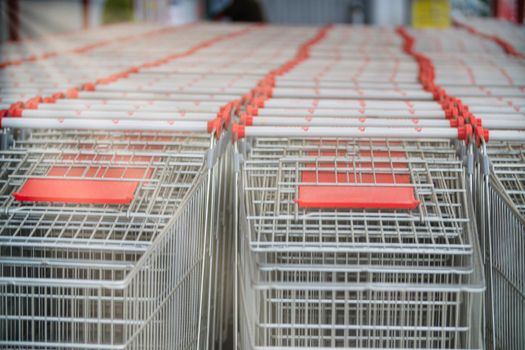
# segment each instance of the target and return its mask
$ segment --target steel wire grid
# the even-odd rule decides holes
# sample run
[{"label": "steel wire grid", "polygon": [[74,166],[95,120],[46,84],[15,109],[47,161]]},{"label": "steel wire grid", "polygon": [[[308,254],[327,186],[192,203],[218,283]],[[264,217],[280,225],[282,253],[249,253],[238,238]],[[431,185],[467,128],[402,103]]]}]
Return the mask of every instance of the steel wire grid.
[{"label": "steel wire grid", "polygon": [[[216,209],[219,190],[215,183],[221,176],[206,168],[205,155],[212,145],[208,135],[157,133],[64,132],[40,131],[8,150],[0,152],[2,219],[0,231],[2,256],[0,327],[3,331],[0,347],[98,349],[168,348],[179,349],[205,348],[210,302],[208,298],[209,272],[214,266],[211,260],[216,243],[209,238],[218,234]],[[64,175],[76,168],[89,168],[92,173],[84,169],[81,179],[104,180],[95,176],[111,168],[144,169],[144,178],[126,179],[140,182],[131,205],[88,205],[15,202],[10,195],[29,178],[48,177],[47,172],[54,167],[65,169]]]},{"label": "steel wire grid", "polygon": [[525,336],[521,331],[525,326],[525,276],[522,268],[525,263],[522,252],[525,247],[525,218],[523,208],[520,204],[523,200],[523,193],[520,189],[523,184],[523,146],[515,143],[491,141],[489,145],[482,142],[478,156],[480,160],[476,174],[475,183],[477,187],[475,192],[477,221],[480,228],[482,254],[487,282],[486,309],[486,328],[485,341],[488,349],[522,349],[525,345]]},{"label": "steel wire grid", "polygon": [[525,217],[525,145],[519,143],[503,142],[491,142],[487,146],[487,152],[492,168],[493,173],[499,183],[511,201],[513,206],[515,207],[522,217]]},{"label": "steel wire grid", "polygon": [[[452,348],[481,349],[480,333],[481,297],[484,285],[479,259],[478,243],[470,220],[473,216],[467,195],[464,169],[455,150],[447,140],[433,142],[272,139],[257,139],[246,153],[239,184],[240,286],[240,305],[241,343],[243,349],[370,348]],[[416,210],[395,210],[301,209],[295,204],[301,171],[312,171],[312,165],[316,172],[332,171],[348,179],[335,185],[358,185],[361,173],[389,173],[395,180],[396,172],[409,173],[416,198],[421,201]],[[406,163],[406,168],[382,168],[375,165],[396,162]],[[407,154],[402,160],[391,157],[394,152]],[[319,167],[322,162],[334,163],[333,167]],[[325,156],[327,151],[338,155]]]}]

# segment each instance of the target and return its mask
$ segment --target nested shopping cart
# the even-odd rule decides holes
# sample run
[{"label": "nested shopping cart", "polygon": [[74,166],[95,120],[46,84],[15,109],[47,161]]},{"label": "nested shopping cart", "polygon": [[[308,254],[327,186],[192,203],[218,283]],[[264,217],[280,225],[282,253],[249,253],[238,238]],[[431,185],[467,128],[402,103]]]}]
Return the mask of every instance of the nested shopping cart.
[{"label": "nested shopping cart", "polygon": [[[459,30],[445,34],[430,31],[414,33],[420,37],[418,50],[426,51],[434,60],[436,67],[436,79],[449,92],[462,100],[469,108],[461,112],[476,130],[478,149],[473,194],[487,284],[486,303],[486,318],[485,346],[489,349],[521,349],[525,347],[525,337],[521,331],[525,326],[525,295],[522,250],[524,246],[523,237],[525,226],[523,206],[525,181],[523,150],[525,124],[523,110],[525,104],[523,60],[495,38],[485,34],[474,34]],[[431,35],[441,38],[441,50],[428,45]]]},{"label": "nested shopping cart", "polygon": [[291,69],[286,66],[260,85],[260,92],[240,114],[240,124],[233,127],[238,168],[236,179],[238,258],[238,324],[240,349],[343,349],[416,348],[481,349],[484,278],[470,192],[470,176],[464,163],[472,148],[457,140],[468,138],[470,128],[447,120],[449,114],[418,82],[418,65],[401,51],[402,40],[392,30],[372,31],[335,27],[305,45]]},{"label": "nested shopping cart", "polygon": [[456,26],[463,28],[467,30],[474,35],[496,43],[504,49],[506,53],[512,56],[524,58],[525,56],[525,31],[522,26],[508,21],[504,21],[487,17],[483,18],[479,17],[456,17],[454,20]]},{"label": "nested shopping cart", "polygon": [[[240,97],[268,71],[294,52],[288,48],[290,41],[301,41],[305,30],[291,29],[275,40],[279,27],[251,31],[252,41],[235,36],[249,32],[250,26],[201,25],[180,36],[176,50],[171,49],[172,36],[90,55],[98,61],[107,56],[118,59],[103,60],[99,67],[89,60],[83,70],[90,74],[87,82],[82,71],[68,70],[65,79],[55,79],[56,59],[41,75],[37,67],[15,70],[2,76],[3,95],[10,104],[0,117],[2,128],[44,130],[31,132],[28,142],[19,134],[13,149],[9,149],[10,133],[4,132],[5,157],[3,199],[6,227],[3,233],[8,244],[9,269],[4,277],[4,306],[6,338],[0,343],[7,348],[21,346],[43,348],[170,348],[191,349],[212,347],[225,339],[230,317],[232,276],[232,237],[224,234],[232,226],[228,208],[232,182],[227,177],[231,160],[228,154],[213,162],[224,153],[226,134],[217,142],[207,133],[214,130],[218,133],[232,111],[230,102]],[[72,89],[47,97],[55,87],[51,83]],[[42,184],[54,180],[59,182],[51,187]],[[12,86],[13,79],[20,79],[21,86]],[[155,44],[156,50],[141,50]],[[43,94],[28,99],[27,94]],[[84,185],[70,186],[79,180]],[[234,43],[222,43],[230,38]]]},{"label": "nested shopping cart", "polygon": [[476,183],[477,187],[476,195],[477,217],[481,235],[487,280],[488,315],[487,324],[487,346],[493,349],[522,349],[525,345],[525,336],[521,330],[525,327],[525,277],[523,272],[524,258],[522,252],[525,247],[525,153],[524,140],[505,140],[498,137],[495,131],[491,131],[488,142],[482,139],[478,154],[479,160]]},{"label": "nested shopping cart", "polygon": [[0,233],[2,262],[0,320],[3,335],[0,344],[1,348],[136,349],[184,349],[207,348],[209,321],[209,297],[218,231],[221,175],[213,162],[219,145],[214,136],[203,133],[142,131],[50,130],[34,130],[29,139],[16,141],[14,146],[0,153],[2,215]]},{"label": "nested shopping cart", "polygon": [[[230,98],[225,94],[211,103],[203,102],[195,92],[150,92],[178,78],[172,75],[158,83],[162,75],[148,74],[148,70],[212,45],[215,40],[223,40],[244,32],[242,27],[195,25],[192,31],[173,36],[162,35],[139,43],[91,51],[87,57],[74,62],[82,67],[58,71],[68,59],[60,57],[37,64],[10,66],[3,71],[0,80],[2,98],[8,105],[0,115],[2,128],[0,237],[1,242],[0,311],[0,348],[69,349],[207,349],[225,337],[228,315],[228,276],[222,271],[230,259],[223,250],[228,244],[222,217],[226,191],[222,153],[226,136],[217,140],[222,124],[220,117],[209,123]],[[208,100],[208,92],[221,87],[216,84],[200,88]],[[188,74],[181,84],[194,83]],[[208,65],[204,56],[199,65]],[[178,42],[175,50],[168,44]],[[159,49],[145,50],[153,45]]]},{"label": "nested shopping cart", "polygon": [[234,131],[247,139],[239,140],[236,146],[241,166],[237,175],[237,195],[239,250],[239,295],[240,349],[273,349],[342,348],[346,349],[411,348],[481,349],[481,323],[484,280],[474,218],[464,164],[460,156],[464,146],[450,140],[456,137],[451,133],[436,129],[429,134],[411,129],[359,128],[301,128],[239,127]]}]

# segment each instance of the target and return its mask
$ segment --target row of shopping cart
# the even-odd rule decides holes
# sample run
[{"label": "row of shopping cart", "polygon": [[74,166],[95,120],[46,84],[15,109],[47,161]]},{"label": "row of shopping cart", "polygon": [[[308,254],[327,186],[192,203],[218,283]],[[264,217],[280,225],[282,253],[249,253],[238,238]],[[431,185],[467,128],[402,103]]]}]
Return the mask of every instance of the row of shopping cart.
[{"label": "row of shopping cart", "polygon": [[243,164],[237,175],[238,186],[239,287],[240,349],[373,348],[450,348],[481,349],[483,274],[464,158],[473,150],[463,142],[469,138],[470,127],[458,119],[447,119],[447,113],[431,91],[424,90],[418,79],[421,68],[409,53],[404,52],[405,38],[391,29],[336,27],[322,29],[301,47],[297,56],[278,70],[269,73],[250,98],[245,109],[240,111],[240,125],[233,126],[237,155]]},{"label": "row of shopping cart", "polygon": [[52,55],[24,56],[27,50],[18,45],[0,72],[1,117],[0,186],[1,215],[0,348],[144,349],[220,349],[233,322],[234,349],[376,349],[383,348],[412,349],[522,349],[523,297],[524,167],[525,60],[508,52],[500,43],[459,27],[446,31],[336,26],[320,28],[196,23],[181,27],[128,26],[66,37]]},{"label": "row of shopping cart", "polygon": [[[257,26],[194,24],[183,27],[170,28],[124,41],[115,40],[75,54],[54,56],[7,66],[0,73],[1,100],[8,105],[2,116],[2,150],[0,154],[1,192],[1,210],[0,347],[43,349],[206,349],[224,340],[231,315],[231,300],[232,240],[224,210],[230,190],[226,172],[228,159],[222,156],[228,137],[221,131],[237,92],[235,86],[257,78],[257,66],[272,65],[269,55],[257,55],[264,45],[257,46],[241,37],[260,32],[259,39],[269,41],[279,29],[262,29]],[[287,37],[283,35],[279,54],[286,55]],[[246,65],[247,56],[238,53],[252,51],[252,64]],[[108,32],[103,30],[97,37],[103,41]],[[138,25],[137,32],[147,32]]]},{"label": "row of shopping cart", "polygon": [[[445,89],[455,95],[468,105],[470,110],[463,113],[465,117],[472,120],[478,130],[490,129],[480,132],[480,146],[477,150],[478,169],[474,183],[475,204],[482,245],[487,285],[486,299],[487,325],[487,347],[497,349],[521,349],[525,347],[525,337],[519,330],[525,328],[525,276],[521,267],[524,262],[521,252],[525,243],[525,162],[525,144],[521,138],[507,138],[502,134],[509,134],[509,130],[518,135],[525,135],[525,63],[521,46],[513,47],[520,42],[512,39],[525,36],[525,31],[515,28],[510,31],[511,25],[501,22],[484,21],[487,29],[494,28],[494,36],[487,38],[486,32],[480,33],[468,27],[470,43],[479,41],[491,46],[490,50],[467,46],[462,50],[455,49],[444,55],[438,54],[435,60],[438,74],[448,77],[441,82]],[[459,75],[467,75],[470,82],[468,89],[455,87],[455,77]],[[443,42],[452,43],[460,34],[456,30],[443,35]],[[428,39],[422,33],[420,50],[430,52],[436,49],[424,44]],[[480,28],[480,21],[468,22],[476,28]]]},{"label": "row of shopping cart", "polygon": [[[338,28],[321,33],[304,44],[297,57],[276,71],[270,72],[251,98],[234,131],[238,143],[238,157],[245,160],[237,178],[239,218],[241,348],[480,348],[484,342],[488,348],[523,348],[523,275],[520,252],[523,248],[523,166],[524,123],[523,118],[524,77],[523,60],[509,53],[501,43],[458,29],[447,31],[399,31],[405,39],[405,52],[413,56],[419,64],[419,76],[414,62],[400,60],[389,46],[396,41],[380,30]],[[438,265],[430,256],[422,260],[410,255],[409,242],[401,240],[402,225],[413,218],[432,239],[425,243],[415,235],[409,237],[420,243],[412,254],[428,254],[440,246],[440,237],[453,246],[449,237],[436,233],[434,225],[448,229],[447,221],[473,223],[475,214],[469,204],[475,199],[489,289],[485,298],[486,314],[482,316],[480,293],[485,288],[478,259],[477,236],[467,225],[458,231],[459,245],[471,248],[464,258],[440,256]],[[442,309],[414,309],[422,297],[408,293],[413,287],[426,292],[440,290],[437,300],[447,300],[455,292],[459,305],[440,304]],[[430,175],[424,187],[432,193],[468,192],[460,203],[442,196],[425,197],[416,168]],[[436,139],[464,139],[481,145],[474,158],[467,147]],[[410,262],[408,272],[395,264],[395,242]],[[448,150],[459,164],[456,170],[439,163],[439,154]],[[456,282],[444,281],[435,270],[427,277],[431,264],[443,269],[445,262],[447,276],[462,275]],[[451,315],[456,310],[461,319],[442,319],[436,328],[436,318],[428,315]],[[426,139],[416,143],[419,154],[411,154],[411,139]],[[483,316],[487,325],[482,343],[479,321]],[[493,183],[498,174],[501,185],[497,199]],[[490,149],[502,152],[490,156]],[[461,171],[467,178],[459,180]],[[425,268],[416,264],[424,260]]]},{"label": "row of shopping cart", "polygon": [[480,36],[485,39],[490,40],[496,43],[507,53],[513,56],[525,58],[525,32],[522,27],[510,22],[498,19],[467,17],[458,17],[454,19],[456,25],[465,29],[475,35]]}]

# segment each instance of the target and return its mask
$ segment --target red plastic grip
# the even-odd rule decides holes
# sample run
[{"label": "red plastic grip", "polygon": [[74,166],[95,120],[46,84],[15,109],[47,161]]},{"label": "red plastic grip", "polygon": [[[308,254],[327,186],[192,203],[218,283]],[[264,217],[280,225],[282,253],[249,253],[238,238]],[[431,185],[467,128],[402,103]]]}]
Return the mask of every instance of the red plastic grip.
[{"label": "red plastic grip", "polygon": [[8,115],[11,117],[21,117],[23,111],[24,105],[22,102],[18,102],[11,105],[8,111]]},{"label": "red plastic grip", "polygon": [[219,139],[222,131],[223,120],[219,117],[215,118],[215,119],[208,121],[207,126],[208,130],[208,133],[212,133],[214,130],[216,134],[216,138]]},{"label": "red plastic grip", "polygon": [[92,83],[85,83],[84,85],[83,83],[82,89],[85,91],[95,91],[96,89],[96,84]]},{"label": "red plastic grip", "polygon": [[224,126],[227,127],[228,127],[231,121],[231,116],[232,110],[234,103],[230,103],[225,106],[227,107],[222,108],[217,117],[223,120]]},{"label": "red plastic grip", "polygon": [[44,103],[55,103],[56,101],[56,99],[54,97],[50,96],[46,97],[44,97],[43,100]]},{"label": "red plastic grip", "polygon": [[253,125],[253,117],[250,117],[252,116],[245,114],[247,113],[242,113],[240,117],[240,124],[247,126],[249,126]]},{"label": "red plastic grip", "polygon": [[468,141],[470,135],[472,135],[473,131],[472,126],[470,125],[466,125],[462,127],[459,127],[458,130],[458,139]]},{"label": "red plastic grip", "polygon": [[258,107],[255,105],[254,105],[251,104],[246,107],[246,110],[249,115],[256,116],[258,115]]},{"label": "red plastic grip", "polygon": [[486,142],[490,141],[489,140],[489,130],[481,127],[477,127],[475,131],[475,136],[477,141],[478,147],[481,142],[481,138],[482,139]]},{"label": "red plastic grip", "polygon": [[2,119],[7,115],[8,111],[9,110],[0,110],[0,130],[2,127]]},{"label": "red plastic grip", "polygon": [[450,126],[454,128],[464,127],[463,126],[465,125],[465,121],[464,118],[460,118],[462,117],[455,119],[450,119]]},{"label": "red plastic grip", "polygon": [[482,127],[482,119],[476,118],[473,114],[469,114],[469,122],[472,126],[477,127]]},{"label": "red plastic grip", "polygon": [[245,128],[243,125],[237,124],[233,124],[232,127],[232,134],[234,142],[236,140],[237,140],[241,139],[245,137]]},{"label": "red plastic grip", "polygon": [[25,102],[24,104],[24,108],[31,109],[38,109],[38,105],[44,100],[39,96],[32,98]]},{"label": "red plastic grip", "polygon": [[67,98],[72,99],[78,98],[78,89],[76,88],[71,88],[67,90],[66,95]]},{"label": "red plastic grip", "polygon": [[255,105],[259,108],[263,108],[265,103],[265,98],[263,97],[259,97],[254,100]]}]

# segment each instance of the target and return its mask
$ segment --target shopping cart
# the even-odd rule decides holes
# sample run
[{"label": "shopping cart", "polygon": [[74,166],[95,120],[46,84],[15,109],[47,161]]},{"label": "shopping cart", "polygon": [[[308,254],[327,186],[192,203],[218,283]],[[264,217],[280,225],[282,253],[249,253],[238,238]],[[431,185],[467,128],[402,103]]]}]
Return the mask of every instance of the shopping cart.
[{"label": "shopping cart", "polygon": [[[499,40],[489,35],[456,29],[446,34],[436,31],[413,32],[419,38],[415,49],[424,51],[433,58],[436,68],[436,79],[446,90],[459,98],[468,107],[460,112],[476,131],[477,139],[472,141],[479,145],[473,183],[474,204],[479,230],[487,283],[487,291],[485,304],[486,316],[485,346],[490,349],[522,349],[525,345],[525,338],[520,330],[524,328],[525,296],[523,285],[524,278],[520,264],[523,260],[519,251],[523,244],[524,221],[523,210],[524,191],[523,132],[525,128],[523,109],[525,105],[523,60]],[[428,42],[439,37],[440,45],[430,46]]]},{"label": "shopping cart", "polygon": [[219,233],[217,225],[221,175],[212,161],[218,144],[214,136],[171,132],[138,132],[74,131],[34,131],[28,140],[17,141],[15,147],[1,152],[2,194],[2,238],[1,320],[4,336],[0,341],[1,347],[110,349],[155,348],[206,348],[209,308],[208,292],[217,238]]},{"label": "shopping cart", "polygon": [[466,171],[456,149],[448,139],[413,140],[396,137],[390,138],[348,137],[352,131],[331,128],[334,136],[330,137],[327,130],[312,128],[301,134],[298,128],[281,128],[282,132],[261,127],[245,127],[244,132],[248,140],[236,143],[238,158],[244,160],[237,176],[240,298],[240,349],[374,348],[448,348],[481,349],[481,309],[484,284],[472,208],[465,179]]},{"label": "shopping cart", "polygon": [[[228,97],[204,104],[187,94],[149,93],[132,81],[144,81],[152,90],[151,80],[159,81],[159,76],[148,74],[149,67],[160,67],[159,59],[175,53],[183,56],[213,45],[211,40],[235,37],[229,33],[244,33],[243,27],[195,25],[190,33],[156,36],[149,41],[91,51],[74,63],[83,69],[69,68],[56,72],[69,58],[57,57],[43,62],[6,67],[0,78],[3,102],[12,103],[2,115],[1,189],[2,207],[0,236],[2,253],[0,348],[53,348],[114,349],[152,348],[209,349],[227,330],[222,299],[228,300],[228,294],[217,292],[220,276],[217,272],[228,258],[222,250],[226,246],[221,207],[224,203],[224,166],[221,156],[227,136],[218,137],[222,126],[222,118],[213,119]],[[128,78],[128,89],[120,82],[121,89],[111,91],[110,86]],[[155,51],[141,50],[149,45],[159,45]],[[176,50],[165,43],[178,41]],[[139,101],[133,93],[143,97]]]},{"label": "shopping cart", "polygon": [[[479,161],[476,183],[477,220],[480,228],[487,281],[487,297],[489,301],[487,327],[487,346],[493,349],[522,349],[525,345],[525,337],[521,331],[525,325],[525,287],[522,267],[525,262],[521,253],[524,246],[525,220],[524,202],[525,196],[525,152],[523,141],[499,141],[495,138],[486,143],[482,138],[478,155]],[[491,130],[491,137],[495,136]]]},{"label": "shopping cart", "polygon": [[[9,250],[10,270],[3,280],[7,286],[15,282],[18,289],[5,289],[5,328],[9,331],[2,345],[47,348],[175,348],[188,349],[220,347],[227,334],[230,320],[232,275],[226,272],[233,269],[232,236],[226,234],[233,225],[229,209],[233,177],[226,177],[231,168],[231,154],[225,154],[227,132],[216,141],[208,132],[218,134],[228,121],[238,98],[257,83],[262,75],[295,53],[289,46],[302,40],[301,35],[314,29],[292,28],[276,39],[279,28],[254,29],[259,27],[198,24],[181,34],[156,37],[147,42],[89,53],[82,70],[68,69],[57,79],[54,71],[64,60],[56,57],[42,73],[37,67],[9,68],[10,72],[0,76],[3,95],[9,103],[22,99],[26,102],[10,104],[0,117],[5,136],[4,201],[6,219],[5,240],[11,242]],[[14,149],[10,144],[13,136],[4,130],[32,129],[28,139],[15,133]],[[72,188],[71,181],[90,182],[86,189]],[[17,295],[21,288],[36,288],[30,293]],[[81,191],[82,204],[70,194]],[[54,186],[42,186],[42,181],[59,181]],[[254,37],[250,41],[237,35],[248,33]],[[176,50],[166,44],[178,38]],[[35,308],[7,305],[47,305]],[[59,88],[67,92],[50,95]],[[11,84],[17,78],[20,85]]]},{"label": "shopping cart", "polygon": [[498,19],[484,18],[468,17],[464,18],[458,17],[454,19],[454,24],[459,27],[463,28],[475,35],[496,43],[510,55],[518,57],[525,58],[525,30],[518,25],[509,21],[502,21]]},{"label": "shopping cart", "polygon": [[418,66],[401,49],[402,39],[393,31],[335,27],[306,43],[290,70],[286,65],[269,78],[239,117],[242,124],[233,126],[238,170],[236,174],[238,278],[239,349],[374,348],[446,348],[481,349],[482,303],[484,283],[469,185],[470,177],[464,162],[471,146],[455,140],[467,138],[471,128],[451,118],[430,92],[424,91],[418,81]]}]

